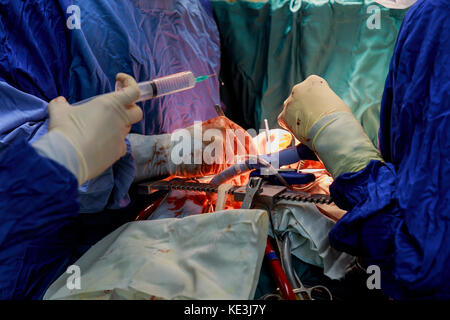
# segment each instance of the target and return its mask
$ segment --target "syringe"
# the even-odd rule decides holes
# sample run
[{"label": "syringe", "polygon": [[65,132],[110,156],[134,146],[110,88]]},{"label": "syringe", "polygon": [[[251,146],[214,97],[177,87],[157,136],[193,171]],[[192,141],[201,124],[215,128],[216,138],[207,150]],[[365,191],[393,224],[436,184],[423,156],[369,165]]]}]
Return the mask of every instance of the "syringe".
[{"label": "syringe", "polygon": [[[216,75],[215,74],[207,75],[203,76],[195,77],[191,71],[185,71],[148,81],[137,83],[141,93],[140,97],[137,102],[145,101],[151,99],[161,97],[170,94],[186,90],[193,88],[196,84],[209,78]],[[122,85],[120,82],[116,82],[115,91],[122,89]],[[92,97],[79,102],[72,105],[78,105],[86,102],[96,97]]]},{"label": "syringe", "polygon": [[[195,77],[191,71],[186,71],[144,82],[138,83],[141,95],[137,102],[149,100],[149,99],[161,97],[170,94],[186,90],[193,88],[196,84],[209,78],[215,75],[215,74],[203,76]],[[117,82],[116,85],[116,91],[121,90],[121,83]]]}]

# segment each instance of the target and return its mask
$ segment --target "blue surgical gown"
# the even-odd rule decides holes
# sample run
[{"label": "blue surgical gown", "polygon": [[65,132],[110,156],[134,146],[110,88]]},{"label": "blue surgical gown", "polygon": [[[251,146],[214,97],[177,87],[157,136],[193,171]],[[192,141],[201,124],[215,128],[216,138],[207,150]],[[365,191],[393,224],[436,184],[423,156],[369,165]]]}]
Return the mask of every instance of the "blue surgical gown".
[{"label": "blue surgical gown", "polygon": [[40,298],[49,284],[65,271],[68,265],[74,262],[81,253],[77,246],[80,235],[75,219],[79,211],[79,205],[77,197],[77,190],[78,184],[74,175],[65,168],[52,160],[42,157],[24,140],[19,140],[8,145],[0,143],[0,276],[0,299],[21,299]]},{"label": "blue surgical gown", "polygon": [[[190,69],[195,75],[219,74],[220,56],[220,41],[209,0],[155,0],[151,1],[129,0],[47,0],[25,1],[6,0],[0,3],[0,98],[0,142],[9,142],[23,137],[33,143],[47,132],[48,122],[47,103],[61,94],[71,103],[113,90],[116,73],[121,72],[132,74],[139,82]],[[144,115],[143,120],[132,126],[132,132],[149,135],[170,132],[176,129],[192,125],[194,121],[207,120],[217,115],[213,105],[220,103],[218,77],[213,77],[200,83],[190,90],[140,103]],[[80,211],[84,213],[96,213],[106,209],[121,209],[129,203],[128,190],[134,178],[134,163],[130,153],[98,177],[89,181],[79,189]],[[69,29],[66,23],[72,12],[67,10],[70,5],[78,5],[80,9],[81,29]]]},{"label": "blue surgical gown", "polygon": [[[219,36],[209,0],[155,0],[151,1],[131,0],[41,0],[27,1],[3,0],[0,6],[0,251],[0,299],[25,299],[42,297],[51,282],[95,242],[126,220],[130,213],[124,207],[128,205],[128,190],[134,178],[134,163],[129,152],[100,176],[88,182],[77,191],[76,180],[69,171],[48,159],[40,157],[29,144],[39,139],[48,131],[47,102],[60,95],[66,96],[70,103],[113,90],[116,73],[125,71],[141,81],[190,69],[196,75],[219,74],[220,56]],[[144,119],[132,128],[133,133],[154,134],[168,132],[190,125],[196,120],[207,120],[217,115],[213,105],[219,102],[219,83],[217,77],[199,83],[193,89],[139,104],[144,112]],[[68,17],[67,8],[72,4],[79,5],[81,12],[81,29],[69,29],[66,24]]]},{"label": "blue surgical gown", "polygon": [[337,178],[331,188],[331,192],[337,203],[349,212],[335,225],[330,234],[330,242],[333,247],[361,257],[365,265],[378,265],[381,271],[381,289],[395,299],[412,299],[427,298],[450,299],[450,183],[447,179],[450,175],[450,32],[450,3],[446,0],[419,0],[408,12],[400,31],[388,75],[382,100],[380,133],[380,148],[386,164],[372,160],[364,170],[354,173],[345,173]]}]

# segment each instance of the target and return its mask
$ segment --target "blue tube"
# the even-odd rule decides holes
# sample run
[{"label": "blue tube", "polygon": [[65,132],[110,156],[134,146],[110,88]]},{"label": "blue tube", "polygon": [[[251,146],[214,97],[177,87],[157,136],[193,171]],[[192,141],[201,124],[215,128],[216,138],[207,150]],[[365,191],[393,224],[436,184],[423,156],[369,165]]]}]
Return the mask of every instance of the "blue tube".
[{"label": "blue tube", "polygon": [[[279,172],[279,173],[285,180],[289,185],[294,185],[307,184],[315,181],[315,175],[311,173],[304,174],[302,173],[298,173],[294,171],[295,172]],[[276,175],[271,175],[265,177],[270,184],[275,185],[283,185],[283,183],[281,183]],[[257,169],[252,172],[251,171],[250,177],[254,176],[261,177],[262,175],[260,169]]]},{"label": "blue tube", "polygon": [[[279,166],[289,165],[297,162],[301,160],[318,160],[314,152],[304,145],[300,143],[298,146],[292,147],[281,151],[277,153],[269,154],[261,156],[259,157],[264,161],[270,163],[278,163]],[[212,184],[219,185],[228,180],[236,176],[248,171],[256,169],[260,169],[266,167],[261,163],[250,163],[250,160],[246,160],[245,163],[233,165],[215,176],[210,183]]]},{"label": "blue tube", "polygon": [[[317,161],[318,160],[314,152],[312,151],[306,146],[302,144],[300,144],[297,146],[285,149],[279,152],[260,156],[265,160],[270,163],[279,163],[279,166],[289,165],[297,162],[301,160],[313,160]],[[248,166],[251,169],[258,169],[264,167],[260,163],[252,164],[249,163]]]}]

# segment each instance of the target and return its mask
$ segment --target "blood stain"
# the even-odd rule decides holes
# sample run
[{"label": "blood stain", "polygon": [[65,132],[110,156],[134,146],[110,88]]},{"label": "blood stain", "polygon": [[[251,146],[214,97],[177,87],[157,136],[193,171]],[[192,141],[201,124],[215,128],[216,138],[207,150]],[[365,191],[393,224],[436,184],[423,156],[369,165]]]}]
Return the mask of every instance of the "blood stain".
[{"label": "blood stain", "polygon": [[177,217],[183,213],[182,207],[184,206],[187,200],[190,200],[195,204],[202,207],[203,208],[208,200],[208,199],[205,194],[199,194],[191,195],[193,194],[188,194],[180,198],[174,197],[170,197],[167,199],[167,203],[170,204],[174,205],[173,207],[168,209],[175,212],[175,217]]}]

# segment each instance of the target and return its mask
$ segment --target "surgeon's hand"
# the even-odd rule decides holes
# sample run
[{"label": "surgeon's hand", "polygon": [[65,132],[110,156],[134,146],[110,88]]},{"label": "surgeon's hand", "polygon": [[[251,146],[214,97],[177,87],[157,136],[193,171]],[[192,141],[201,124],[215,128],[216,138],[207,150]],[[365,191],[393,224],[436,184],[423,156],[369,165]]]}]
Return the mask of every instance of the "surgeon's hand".
[{"label": "surgeon's hand", "polygon": [[239,160],[249,154],[256,155],[256,148],[250,135],[242,128],[224,116],[220,116],[204,122],[200,122],[184,129],[177,130],[171,134],[148,136],[133,134],[128,136],[131,145],[132,153],[135,159],[137,170],[135,181],[169,175],[187,177],[205,176],[219,173]]},{"label": "surgeon's hand", "polygon": [[[49,130],[50,137],[45,137],[36,143],[50,158],[54,157],[48,154],[54,153],[43,143],[48,142],[54,145],[61,145],[60,150],[68,150],[61,146],[69,142],[76,154],[77,161],[68,161],[77,164],[77,168],[71,170],[77,177],[80,185],[86,181],[99,175],[126,153],[126,146],[125,139],[130,130],[131,125],[141,120],[143,115],[141,109],[134,103],[141,95],[136,81],[129,75],[119,73],[115,79],[121,82],[124,88],[119,91],[103,95],[83,104],[71,107],[64,97],[59,97],[51,101],[48,107],[50,119]],[[66,165],[67,161],[63,159],[62,164]],[[61,156],[55,155],[56,161]],[[70,163],[66,167],[72,167]],[[72,153],[69,149],[68,154]]]},{"label": "surgeon's hand", "polygon": [[320,119],[329,114],[337,112],[347,112],[351,114],[351,111],[344,101],[337,96],[331,89],[326,81],[322,78],[316,75],[312,75],[302,82],[294,86],[290,95],[284,102],[282,111],[278,117],[278,124],[292,133],[303,143],[307,142],[307,135],[312,126]]},{"label": "surgeon's hand", "polygon": [[313,75],[294,87],[291,94],[284,103],[283,109],[278,118],[278,123],[293,134],[300,141],[316,152],[329,172],[335,177],[346,172],[355,172],[362,169],[372,160],[382,160],[378,150],[373,145],[345,102],[336,95],[323,78]]}]

